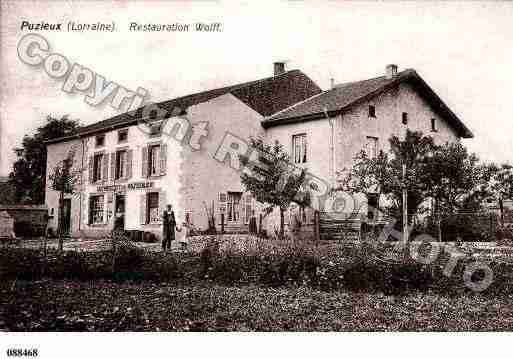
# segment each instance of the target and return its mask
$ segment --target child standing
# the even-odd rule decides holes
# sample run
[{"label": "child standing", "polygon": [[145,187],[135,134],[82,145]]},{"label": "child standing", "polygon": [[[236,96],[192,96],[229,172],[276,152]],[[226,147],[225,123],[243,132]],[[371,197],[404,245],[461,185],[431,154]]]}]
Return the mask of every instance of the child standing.
[{"label": "child standing", "polygon": [[182,251],[186,251],[187,249],[188,239],[190,232],[190,226],[187,222],[183,222],[181,227],[177,228],[178,234],[178,242],[180,243]]}]

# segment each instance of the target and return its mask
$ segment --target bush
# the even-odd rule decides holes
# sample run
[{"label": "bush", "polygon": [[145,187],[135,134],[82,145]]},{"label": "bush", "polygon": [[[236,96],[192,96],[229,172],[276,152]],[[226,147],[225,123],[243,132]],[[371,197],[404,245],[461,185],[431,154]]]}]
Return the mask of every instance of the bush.
[{"label": "bush", "polygon": [[[146,252],[127,241],[116,242],[116,249],[96,252],[66,252],[61,254],[51,250],[46,261],[38,250],[11,248],[0,249],[0,273],[2,277],[32,280],[46,276],[51,278],[82,279],[104,278],[118,280],[150,280],[158,282],[191,283],[206,281],[228,286],[255,285],[274,287],[297,287],[304,286],[327,291],[343,289],[358,292],[376,292],[395,295],[413,291],[437,291],[444,294],[458,295],[470,291],[465,285],[463,275],[466,266],[479,260],[487,260],[494,274],[493,284],[485,293],[512,293],[513,264],[491,261],[492,256],[472,257],[469,253],[458,261],[451,276],[447,277],[442,272],[450,257],[444,250],[435,263],[425,265],[417,262],[395,249],[392,243],[376,244],[361,243],[360,247],[346,246],[319,248],[311,244],[283,242],[265,245],[258,242],[254,248],[239,248],[221,245],[213,239],[209,241],[199,255],[152,252]],[[482,273],[475,272],[473,280],[478,281]],[[462,252],[470,249],[459,248]]]},{"label": "bush", "polygon": [[38,250],[5,247],[0,250],[0,277],[9,278],[16,278],[26,280],[34,280],[40,278],[42,274],[44,266],[44,261]]}]

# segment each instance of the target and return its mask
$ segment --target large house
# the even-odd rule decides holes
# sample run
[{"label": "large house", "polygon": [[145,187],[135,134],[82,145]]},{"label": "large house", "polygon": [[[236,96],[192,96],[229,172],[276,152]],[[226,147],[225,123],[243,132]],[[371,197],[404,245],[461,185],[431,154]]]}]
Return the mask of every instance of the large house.
[{"label": "large house", "polygon": [[[48,142],[47,181],[51,170],[73,149],[76,169],[82,169],[81,191],[64,199],[63,225],[72,235],[101,236],[112,229],[116,217],[123,216],[125,229],[161,233],[161,213],[166,204],[172,204],[179,221],[187,221],[199,229],[207,229],[209,216],[213,216],[218,230],[223,217],[225,231],[246,231],[251,218],[259,215],[262,208],[244,189],[240,181],[239,154],[248,154],[247,138],[259,136],[270,142],[277,140],[288,149],[295,166],[307,168],[317,183],[316,190],[325,193],[336,181],[339,170],[350,167],[354,155],[363,148],[371,155],[387,147],[390,135],[404,133],[406,128],[430,133],[438,143],[472,137],[471,132],[417,73],[410,69],[398,72],[396,65],[388,65],[384,75],[367,80],[336,85],[325,91],[299,70],[286,71],[284,63],[275,63],[273,77],[202,92],[159,103],[152,110],[142,109],[121,115],[84,127],[74,136],[56,139]],[[58,208],[58,193],[47,187],[46,202],[52,215]],[[313,202],[311,209],[301,209],[301,218],[311,224],[311,212],[322,204]],[[265,217],[263,224],[270,231],[276,226],[276,217],[272,214]],[[59,216],[54,215],[49,226],[56,227]]]}]

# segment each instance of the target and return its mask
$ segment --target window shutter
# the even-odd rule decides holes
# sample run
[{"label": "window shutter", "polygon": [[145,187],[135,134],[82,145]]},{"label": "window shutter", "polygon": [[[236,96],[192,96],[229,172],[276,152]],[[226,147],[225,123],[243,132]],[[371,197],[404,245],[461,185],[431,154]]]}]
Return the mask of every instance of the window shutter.
[{"label": "window shutter", "polygon": [[218,200],[219,216],[219,220],[221,220],[221,213],[223,213],[225,214],[225,218],[224,219],[226,224],[227,219],[226,214],[227,216],[227,193],[225,192],[221,192],[220,191]]},{"label": "window shutter", "polygon": [[142,162],[141,160],[142,167],[142,171],[141,176],[144,178],[148,177],[148,154],[149,147],[147,146],[146,146],[142,148]]},{"label": "window shutter", "polygon": [[160,153],[159,166],[161,176],[166,174],[167,164],[167,144],[161,144],[160,149]]},{"label": "window shutter", "polygon": [[105,153],[102,157],[102,162],[103,160],[102,167],[103,167],[102,172],[102,182],[106,183],[108,181],[109,157],[107,153]]},{"label": "window shutter", "polygon": [[142,224],[146,224],[147,215],[146,212],[147,212],[146,199],[147,198],[146,193],[140,195],[140,201],[139,199],[140,206],[139,210],[140,216],[140,223]]},{"label": "window shutter", "polygon": [[160,191],[159,194],[159,218],[162,218],[162,216],[166,207],[166,192],[164,191]]},{"label": "window shutter", "polygon": [[88,172],[89,182],[90,183],[92,184],[94,180],[93,175],[94,175],[93,164],[93,156],[89,156],[88,168]]},{"label": "window shutter", "polygon": [[110,176],[110,178],[113,182],[116,178],[116,152],[112,152],[110,158],[111,156]]},{"label": "window shutter", "polygon": [[106,212],[104,218],[104,222],[107,223],[108,223],[113,216],[114,210],[114,196],[112,192],[108,192],[106,196],[107,204],[106,202],[105,208]]},{"label": "window shutter", "polygon": [[87,218],[87,222],[89,225],[92,224],[92,209],[91,198],[90,196],[87,200],[86,202],[85,200],[87,210],[86,212],[88,217]]},{"label": "window shutter", "polygon": [[133,150],[131,149],[127,151],[126,168],[125,175],[126,173],[126,179],[130,179],[132,176],[132,166]]}]

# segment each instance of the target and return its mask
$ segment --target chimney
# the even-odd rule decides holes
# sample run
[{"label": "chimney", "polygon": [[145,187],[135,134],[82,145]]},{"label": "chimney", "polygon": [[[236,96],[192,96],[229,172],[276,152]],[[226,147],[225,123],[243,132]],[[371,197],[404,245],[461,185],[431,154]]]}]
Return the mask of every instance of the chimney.
[{"label": "chimney", "polygon": [[330,87],[332,90],[335,86],[335,80],[334,78],[330,78]]},{"label": "chimney", "polygon": [[282,74],[285,73],[285,62],[274,62],[274,76],[277,76]]},{"label": "chimney", "polygon": [[386,66],[386,78],[388,79],[392,79],[397,76],[397,74],[398,66],[394,64],[390,64]]}]

